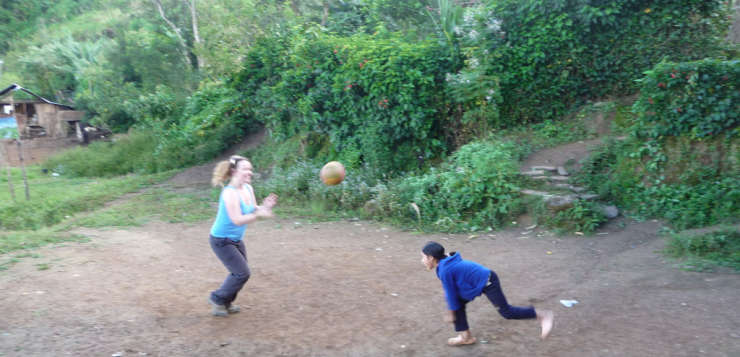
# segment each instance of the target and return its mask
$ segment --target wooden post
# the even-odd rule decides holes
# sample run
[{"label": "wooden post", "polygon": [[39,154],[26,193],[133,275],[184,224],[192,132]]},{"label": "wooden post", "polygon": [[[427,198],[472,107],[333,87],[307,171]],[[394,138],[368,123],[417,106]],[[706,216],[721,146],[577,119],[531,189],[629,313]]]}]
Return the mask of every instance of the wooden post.
[{"label": "wooden post", "polygon": [[7,175],[7,180],[11,197],[14,203],[18,202],[16,200],[15,194],[14,187],[12,183],[12,178],[10,168],[10,164],[9,159],[7,153],[4,148],[4,144],[2,148],[3,153],[3,157],[5,162]]},{"label": "wooden post", "polygon": [[17,140],[16,140],[18,151],[18,155],[21,168],[22,172],[25,192],[26,200],[30,202],[30,196],[28,182],[24,162],[22,151],[21,140],[19,139]]}]

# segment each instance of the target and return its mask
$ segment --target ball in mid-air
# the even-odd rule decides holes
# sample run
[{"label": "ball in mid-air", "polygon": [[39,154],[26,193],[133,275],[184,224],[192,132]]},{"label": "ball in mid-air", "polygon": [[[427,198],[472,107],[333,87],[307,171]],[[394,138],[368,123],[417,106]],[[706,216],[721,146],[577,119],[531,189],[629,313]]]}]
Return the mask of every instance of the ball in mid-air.
[{"label": "ball in mid-air", "polygon": [[320,172],[320,177],[324,184],[329,185],[336,185],[342,182],[345,177],[345,168],[340,162],[336,161],[331,161],[324,165]]}]

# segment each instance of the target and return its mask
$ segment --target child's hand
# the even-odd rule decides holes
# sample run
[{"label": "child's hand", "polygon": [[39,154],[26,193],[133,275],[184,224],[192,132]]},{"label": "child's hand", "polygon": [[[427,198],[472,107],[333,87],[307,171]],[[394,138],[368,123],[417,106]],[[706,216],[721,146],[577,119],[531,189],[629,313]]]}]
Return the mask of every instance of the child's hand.
[{"label": "child's hand", "polygon": [[455,321],[455,316],[454,311],[449,310],[448,313],[445,314],[444,319],[445,322],[452,323]]}]

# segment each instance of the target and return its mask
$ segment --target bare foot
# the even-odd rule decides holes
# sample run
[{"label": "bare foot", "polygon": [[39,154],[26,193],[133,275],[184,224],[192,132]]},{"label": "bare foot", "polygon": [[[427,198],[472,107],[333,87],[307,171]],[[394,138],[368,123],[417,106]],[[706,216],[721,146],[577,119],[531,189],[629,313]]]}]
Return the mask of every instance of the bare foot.
[{"label": "bare foot", "polygon": [[545,310],[537,314],[537,318],[541,325],[542,332],[541,333],[541,338],[543,339],[547,338],[551,331],[554,323],[554,313],[549,310]]},{"label": "bare foot", "polygon": [[475,337],[470,337],[466,339],[461,335],[457,335],[459,336],[448,339],[448,345],[453,346],[458,346],[474,344],[477,341]]}]

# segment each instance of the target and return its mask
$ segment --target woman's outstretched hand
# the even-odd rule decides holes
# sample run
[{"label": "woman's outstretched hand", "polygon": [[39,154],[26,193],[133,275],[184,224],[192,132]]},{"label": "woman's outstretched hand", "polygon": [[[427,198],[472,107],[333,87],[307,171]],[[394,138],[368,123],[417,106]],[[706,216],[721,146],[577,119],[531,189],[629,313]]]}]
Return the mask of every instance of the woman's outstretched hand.
[{"label": "woman's outstretched hand", "polygon": [[257,217],[262,218],[270,218],[274,216],[272,209],[265,206],[258,206],[254,212]]},{"label": "woman's outstretched hand", "polygon": [[270,210],[277,204],[278,197],[275,193],[271,193],[262,201],[262,206]]}]

